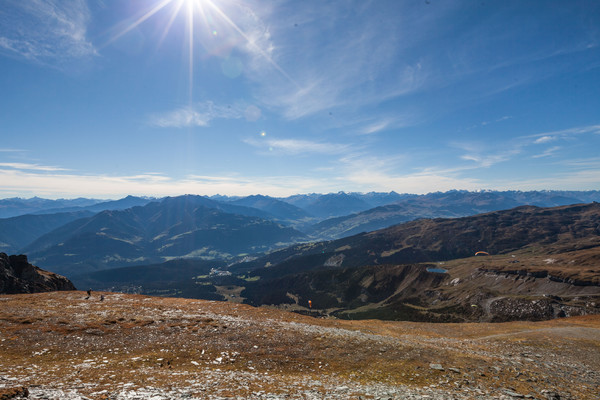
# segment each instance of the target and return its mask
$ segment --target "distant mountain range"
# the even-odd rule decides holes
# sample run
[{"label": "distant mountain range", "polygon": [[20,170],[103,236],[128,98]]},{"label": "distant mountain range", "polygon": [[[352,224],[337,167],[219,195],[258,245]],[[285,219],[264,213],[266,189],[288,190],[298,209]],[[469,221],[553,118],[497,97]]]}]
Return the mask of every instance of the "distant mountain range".
[{"label": "distant mountain range", "polygon": [[[87,218],[77,219],[41,236],[23,249],[36,262],[62,274],[69,274],[120,266],[161,261],[179,257],[201,257],[217,259],[225,259],[245,253],[260,253],[278,245],[290,244],[305,239],[305,234],[266,219],[240,214],[244,212],[255,214],[261,211],[240,206],[226,204],[222,206],[211,200],[200,196],[181,196],[119,211],[104,211]],[[236,214],[224,212],[220,208],[240,212]]]},{"label": "distant mountain range", "polygon": [[28,199],[16,198],[0,199],[0,218],[8,218],[28,214],[48,214],[86,211],[95,213],[105,210],[121,210],[137,206],[144,205],[157,199],[128,196],[122,199],[106,201],[94,199],[79,198],[77,199],[62,199],[54,200],[44,199],[36,197]]},{"label": "distant mountain range", "polygon": [[71,208],[76,207],[85,207],[100,203],[102,200],[80,198],[76,199],[68,199],[50,200],[37,197],[34,197],[29,199],[17,198],[0,199],[0,218],[8,218],[26,214],[31,214],[46,211],[44,210]]},{"label": "distant mountain range", "polygon": [[258,209],[268,213],[271,217],[281,221],[293,224],[307,220],[311,220],[312,216],[308,211],[281,200],[276,199],[268,196],[256,195],[233,200],[224,200],[231,204]]},{"label": "distant mountain range", "polygon": [[14,253],[18,252],[26,246],[40,237],[72,221],[79,219],[93,216],[95,213],[88,211],[78,211],[76,212],[64,212],[42,215],[28,214],[16,217],[0,219],[0,251],[7,253]]},{"label": "distant mountain range", "polygon": [[[423,195],[374,192],[364,193],[347,193],[343,192],[324,194],[303,194],[280,198],[258,195],[244,197],[216,195],[205,199],[213,201],[207,206],[220,207],[227,212],[236,210],[223,208],[228,204],[242,206],[262,211],[258,216],[279,219],[283,221],[296,222],[311,217],[314,222],[363,212],[378,207],[393,204],[413,204],[426,206],[433,203],[452,204],[454,214],[470,215],[474,213],[504,209],[520,205],[533,205],[545,207],[600,201],[600,191],[484,191],[474,192],[453,190],[446,192],[436,192]],[[122,199],[106,201],[86,198],[50,200],[36,197],[28,199],[16,198],[0,199],[0,218],[6,218],[29,214],[46,214],[83,211],[98,212],[106,210],[121,210],[163,200],[162,198],[128,196]],[[461,212],[460,204],[464,206]]]},{"label": "distant mountain range", "polygon": [[182,257],[234,261],[237,257],[257,256],[261,253],[296,243],[343,238],[422,218],[452,218],[511,208],[521,205],[553,206],[588,202],[600,200],[600,191],[540,191],[530,192],[508,191],[503,192],[489,191],[474,192],[462,191],[451,191],[419,195],[391,193],[343,193],[295,195],[285,198],[276,198],[259,195],[244,197],[212,196],[184,196],[155,199],[130,196],[117,201],[77,200],[11,199],[0,200],[0,211],[13,213],[26,211],[30,213],[0,220],[0,250],[9,253],[27,253],[34,262],[67,275],[88,271],[160,262]]},{"label": "distant mountain range", "polygon": [[484,192],[450,191],[432,193],[424,195],[407,195],[391,204],[380,206],[352,214],[324,220],[313,225],[304,230],[309,236],[320,239],[335,239],[360,233],[380,229],[404,222],[422,218],[454,218],[488,212],[508,209],[522,205],[533,205],[541,207],[552,207],[580,203],[587,203],[600,200],[600,192],[556,192],[552,191],[540,192],[520,192],[514,191],[504,192],[482,191]]},{"label": "distant mountain range", "polygon": [[309,214],[319,218],[330,218],[362,211],[372,208],[374,206],[361,198],[362,196],[358,194],[347,194],[343,192],[335,193],[314,196],[309,196],[305,197],[299,196],[295,196],[284,200],[306,210]]}]

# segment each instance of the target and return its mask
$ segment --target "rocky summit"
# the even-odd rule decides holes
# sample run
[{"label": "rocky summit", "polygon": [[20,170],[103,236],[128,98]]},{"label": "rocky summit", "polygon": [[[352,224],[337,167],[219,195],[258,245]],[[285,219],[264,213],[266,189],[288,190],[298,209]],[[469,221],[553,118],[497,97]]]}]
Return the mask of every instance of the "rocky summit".
[{"label": "rocky summit", "polygon": [[355,321],[318,318],[277,310],[224,302],[93,292],[90,298],[83,292],[72,291],[0,296],[0,398],[19,399],[85,400],[274,399],[385,399],[404,400],[495,399],[586,400],[597,399],[600,392],[600,316],[592,315],[536,322],[476,323],[455,324],[365,320]]},{"label": "rocky summit", "polygon": [[32,293],[53,291],[76,290],[71,281],[64,277],[41,269],[29,263],[26,255],[13,255],[9,256],[5,253],[0,253],[0,293],[12,294],[23,293]]}]

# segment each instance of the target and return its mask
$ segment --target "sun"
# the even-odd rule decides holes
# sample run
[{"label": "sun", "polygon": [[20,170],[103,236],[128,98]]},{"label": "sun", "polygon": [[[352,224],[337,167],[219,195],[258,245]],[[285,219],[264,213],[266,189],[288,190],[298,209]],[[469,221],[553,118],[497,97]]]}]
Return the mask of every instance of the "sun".
[{"label": "sun", "polygon": [[177,17],[183,16],[186,22],[188,35],[193,37],[196,25],[203,24],[208,26],[207,9],[211,9],[218,14],[226,15],[214,1],[208,0],[158,0],[150,3],[148,8],[140,11],[137,17],[131,22],[117,30],[115,34],[111,36],[108,43],[115,41],[152,17],[158,14],[167,14],[168,16],[162,33],[161,40],[168,34]]},{"label": "sun", "polygon": [[106,44],[112,43],[151,18],[161,18],[165,19],[164,27],[158,43],[160,47],[177,19],[185,21],[185,35],[187,43],[190,98],[192,102],[192,96],[194,61],[194,53],[197,40],[204,41],[219,34],[216,25],[221,24],[230,25],[245,38],[243,33],[214,0],[160,0],[154,2],[146,9],[141,11],[135,19],[130,23],[125,24],[112,35]]}]

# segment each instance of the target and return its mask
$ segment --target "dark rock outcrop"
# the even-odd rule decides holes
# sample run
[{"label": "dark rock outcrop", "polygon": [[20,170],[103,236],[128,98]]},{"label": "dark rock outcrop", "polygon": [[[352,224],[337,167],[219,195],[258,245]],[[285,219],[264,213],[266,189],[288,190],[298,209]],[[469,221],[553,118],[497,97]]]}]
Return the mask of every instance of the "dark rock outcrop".
[{"label": "dark rock outcrop", "polygon": [[76,290],[75,286],[67,278],[41,269],[29,263],[26,255],[13,255],[9,256],[5,253],[0,253],[0,293],[5,294],[30,293],[54,291],[72,290]]}]

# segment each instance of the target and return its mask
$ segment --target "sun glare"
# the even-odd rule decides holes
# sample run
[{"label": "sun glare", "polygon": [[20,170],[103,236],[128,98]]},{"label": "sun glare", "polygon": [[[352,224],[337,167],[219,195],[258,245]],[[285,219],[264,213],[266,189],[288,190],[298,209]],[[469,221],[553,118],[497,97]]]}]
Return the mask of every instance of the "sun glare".
[{"label": "sun glare", "polygon": [[188,59],[189,99],[192,103],[193,74],[194,66],[194,51],[196,46],[195,39],[204,33],[208,37],[213,37],[218,35],[217,29],[213,26],[215,17],[211,16],[207,17],[207,6],[212,9],[212,14],[223,19],[228,23],[232,23],[223,11],[213,2],[209,0],[161,0],[156,2],[146,10],[141,11],[137,18],[120,29],[108,40],[107,44],[114,42],[152,17],[156,16],[158,19],[158,14],[162,13],[169,14],[158,42],[159,47],[164,42],[177,18],[182,18],[185,22]]},{"label": "sun glare", "polygon": [[122,26],[113,34],[106,44],[114,42],[151,18],[166,18],[157,45],[162,45],[176,21],[184,22],[187,59],[189,98],[190,105],[193,101],[194,71],[195,54],[200,44],[207,55],[223,56],[227,51],[223,50],[244,43],[249,51],[264,58],[271,66],[294,85],[299,86],[271,57],[269,53],[263,49],[228,15],[225,2],[210,0],[157,0],[145,10],[141,11],[133,21]]},{"label": "sun glare", "polygon": [[239,33],[245,37],[244,33],[237,27],[222,9],[214,2],[210,0],[161,0],[156,2],[146,10],[142,10],[134,20],[117,29],[116,33],[111,36],[107,43],[110,44],[134,29],[152,17],[160,18],[159,14],[167,14],[168,18],[164,26],[159,42],[161,44],[170,31],[177,18],[184,20],[186,27],[186,39],[190,42],[190,46],[193,46],[194,39],[197,35],[216,36],[218,33],[217,27],[220,23],[230,25]]}]

